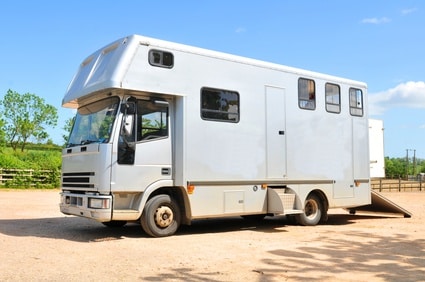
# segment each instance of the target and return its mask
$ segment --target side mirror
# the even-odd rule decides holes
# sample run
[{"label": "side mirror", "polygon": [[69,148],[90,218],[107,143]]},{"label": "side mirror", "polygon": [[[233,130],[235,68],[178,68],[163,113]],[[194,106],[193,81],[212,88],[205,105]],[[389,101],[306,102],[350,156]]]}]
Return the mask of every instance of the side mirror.
[{"label": "side mirror", "polygon": [[133,129],[133,115],[125,115],[123,118],[122,125],[122,129],[121,134],[124,136],[129,137],[132,135]]}]

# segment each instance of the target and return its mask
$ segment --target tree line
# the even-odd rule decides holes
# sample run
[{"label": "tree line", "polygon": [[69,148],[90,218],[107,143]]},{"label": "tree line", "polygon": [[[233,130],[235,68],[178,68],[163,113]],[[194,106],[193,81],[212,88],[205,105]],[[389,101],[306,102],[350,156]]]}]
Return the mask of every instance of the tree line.
[{"label": "tree line", "polygon": [[418,179],[418,175],[425,172],[425,160],[421,159],[393,158],[385,157],[385,170],[386,178],[389,178],[393,179],[397,178],[408,179]]},{"label": "tree line", "polygon": [[53,128],[57,126],[58,116],[57,109],[53,106],[49,104],[42,98],[32,93],[21,94],[15,91],[9,89],[0,102],[0,144],[2,147],[6,146],[11,147],[15,151],[19,150],[23,152],[26,147],[29,143],[54,143],[49,139],[48,128]]}]

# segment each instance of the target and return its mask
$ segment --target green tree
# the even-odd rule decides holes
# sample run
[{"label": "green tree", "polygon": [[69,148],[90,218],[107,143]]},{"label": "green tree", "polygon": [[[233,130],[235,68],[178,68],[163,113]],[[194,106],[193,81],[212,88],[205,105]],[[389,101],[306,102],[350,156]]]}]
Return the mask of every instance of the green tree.
[{"label": "green tree", "polygon": [[425,161],[421,159],[419,159],[418,162],[418,172],[421,173],[425,173]]},{"label": "green tree", "polygon": [[404,158],[392,158],[386,157],[385,160],[385,169],[386,177],[389,178],[395,178],[404,177],[406,173],[406,162]]},{"label": "green tree", "polygon": [[63,130],[65,130],[66,134],[63,134],[62,137],[64,141],[64,144],[67,144],[69,140],[69,135],[71,131],[75,121],[75,116],[65,121],[65,126],[64,124]]},{"label": "green tree", "polygon": [[406,172],[408,175],[412,175],[416,176],[419,173],[425,173],[425,161],[417,157],[414,164],[414,160],[409,158],[409,163],[406,162],[406,158],[393,158],[385,157],[385,170],[387,178],[393,178],[406,177]]},{"label": "green tree", "polygon": [[0,151],[1,151],[3,147],[4,147],[6,143],[4,127],[5,127],[5,122],[1,117],[1,112],[0,115]]},{"label": "green tree", "polygon": [[45,103],[44,99],[34,94],[29,93],[21,94],[18,93],[9,89],[1,102],[5,124],[5,129],[6,139],[15,152],[19,146],[22,152],[26,145],[31,138],[35,138],[39,142],[45,139],[49,136],[46,130],[45,126],[56,126],[58,117],[57,114],[57,109],[53,106]]}]

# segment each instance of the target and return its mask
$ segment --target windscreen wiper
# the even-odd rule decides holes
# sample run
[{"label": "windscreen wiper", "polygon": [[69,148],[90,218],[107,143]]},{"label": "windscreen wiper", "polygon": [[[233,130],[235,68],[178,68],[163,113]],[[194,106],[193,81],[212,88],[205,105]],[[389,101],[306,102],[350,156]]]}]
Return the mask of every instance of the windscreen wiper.
[{"label": "windscreen wiper", "polygon": [[97,140],[84,140],[82,141],[81,141],[80,145],[87,145],[88,144],[100,142]]}]

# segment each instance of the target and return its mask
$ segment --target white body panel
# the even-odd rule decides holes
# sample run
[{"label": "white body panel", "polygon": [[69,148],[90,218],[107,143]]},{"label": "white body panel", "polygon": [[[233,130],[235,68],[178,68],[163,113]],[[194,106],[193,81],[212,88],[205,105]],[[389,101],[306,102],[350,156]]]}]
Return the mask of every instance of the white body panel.
[{"label": "white body panel", "polygon": [[[115,42],[93,54],[85,60],[71,83],[62,103],[67,107],[77,107],[112,95],[142,99],[161,97],[168,100],[170,129],[168,138],[151,142],[141,142],[136,144],[134,165],[121,165],[117,163],[118,130],[113,131],[113,138],[107,143],[98,146],[111,146],[111,150],[102,150],[109,171],[110,183],[100,183],[99,193],[113,195],[117,211],[99,221],[115,219],[138,219],[149,196],[159,189],[168,189],[172,187],[182,192],[182,209],[188,219],[232,215],[277,213],[286,206],[282,197],[282,208],[273,195],[280,193],[268,193],[268,189],[274,188],[285,189],[295,196],[293,206],[286,210],[302,211],[304,201],[312,191],[320,191],[327,203],[327,207],[351,207],[370,203],[367,104],[363,104],[363,116],[351,116],[348,91],[352,86],[363,91],[363,101],[367,101],[367,89],[364,83],[269,63],[139,36],[131,36]],[[201,118],[201,89],[205,87],[235,91],[239,96],[240,119],[237,123],[212,121]],[[307,78],[315,81],[316,108],[312,110],[301,109],[298,105],[298,78]],[[340,88],[341,113],[331,113],[325,110],[325,83],[337,84]],[[149,65],[149,50],[163,50],[173,54],[174,61],[172,69]],[[64,150],[64,169],[90,171],[99,164],[82,161],[77,165],[69,164],[75,160]],[[74,189],[63,187],[65,197],[72,194]],[[122,118],[120,114],[114,128],[118,128]],[[189,185],[194,185],[194,193],[188,191]],[[170,174],[163,173],[169,168]]]}]

